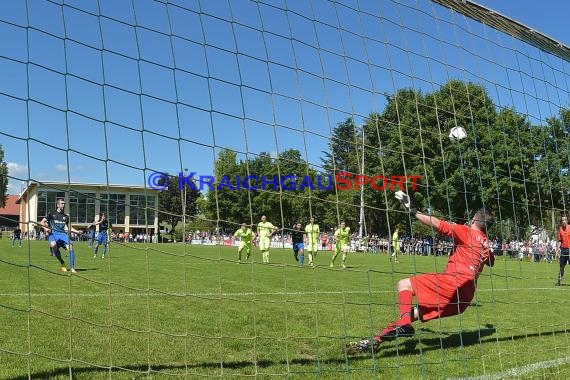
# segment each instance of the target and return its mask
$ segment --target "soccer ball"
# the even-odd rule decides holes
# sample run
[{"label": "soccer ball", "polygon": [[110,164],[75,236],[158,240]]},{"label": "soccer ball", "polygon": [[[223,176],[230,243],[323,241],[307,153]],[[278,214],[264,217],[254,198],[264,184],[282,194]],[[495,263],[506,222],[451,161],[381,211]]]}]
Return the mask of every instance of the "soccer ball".
[{"label": "soccer ball", "polygon": [[449,137],[452,142],[457,142],[462,140],[466,138],[467,137],[467,133],[465,129],[464,128],[459,126],[455,126],[450,130]]}]

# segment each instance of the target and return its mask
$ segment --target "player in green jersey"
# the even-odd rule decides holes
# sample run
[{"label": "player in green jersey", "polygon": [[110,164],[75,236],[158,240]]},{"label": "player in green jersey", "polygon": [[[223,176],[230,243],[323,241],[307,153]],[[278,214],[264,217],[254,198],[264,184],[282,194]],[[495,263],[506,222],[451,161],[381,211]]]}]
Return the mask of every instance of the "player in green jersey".
[{"label": "player in green jersey", "polygon": [[330,266],[332,268],[334,267],[334,263],[338,254],[342,252],[342,268],[345,269],[346,267],[345,263],[349,248],[350,228],[345,225],[345,222],[341,222],[340,227],[336,230],[334,234],[335,244],[335,249]]},{"label": "player in green jersey", "polygon": [[251,250],[251,246],[254,235],[251,229],[247,227],[246,223],[242,223],[240,228],[234,233],[234,237],[238,238],[240,239],[240,243],[238,247],[238,263],[241,263],[241,259],[244,248],[246,252],[246,260],[248,260],[250,256]]}]

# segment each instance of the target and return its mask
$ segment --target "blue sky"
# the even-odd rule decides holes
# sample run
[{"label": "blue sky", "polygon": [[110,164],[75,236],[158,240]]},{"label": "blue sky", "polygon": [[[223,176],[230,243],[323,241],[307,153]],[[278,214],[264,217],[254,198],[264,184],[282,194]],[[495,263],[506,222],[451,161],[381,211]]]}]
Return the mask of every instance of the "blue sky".
[{"label": "blue sky", "polygon": [[[274,154],[295,147],[317,168],[332,127],[352,116],[360,123],[371,111],[382,111],[386,96],[405,86],[429,92],[452,77],[484,83],[500,108],[514,106],[537,124],[556,113],[558,106],[569,106],[570,65],[428,1],[275,1],[175,1],[139,0],[135,1],[95,0],[60,1],[30,0],[20,1],[0,1],[0,113],[3,117],[0,134],[10,172],[10,194],[19,192],[21,180],[58,181],[143,185],[152,171],[177,172],[184,169],[210,175],[215,157],[221,148],[236,150],[241,160],[264,151]],[[479,2],[569,45],[570,39],[564,18],[570,13],[570,3],[562,0],[546,2],[483,0]]]}]

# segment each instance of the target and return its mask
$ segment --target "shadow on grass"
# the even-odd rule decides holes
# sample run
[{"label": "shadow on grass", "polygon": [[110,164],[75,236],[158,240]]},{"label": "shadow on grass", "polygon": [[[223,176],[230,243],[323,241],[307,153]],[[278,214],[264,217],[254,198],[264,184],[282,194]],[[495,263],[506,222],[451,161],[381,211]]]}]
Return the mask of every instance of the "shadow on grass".
[{"label": "shadow on grass", "polygon": [[[448,348],[461,347],[466,347],[487,342],[483,339],[492,335],[496,332],[496,328],[490,324],[486,324],[485,327],[477,330],[465,331],[454,333],[439,332],[424,328],[421,329],[421,334],[416,333],[416,337],[405,340],[401,340],[394,345],[386,346],[386,350],[379,350],[379,356],[383,357],[398,356],[405,354],[414,354],[420,351],[416,346],[421,343],[425,346],[420,349],[423,352]],[[423,337],[424,333],[432,335],[440,335],[440,337]],[[514,339],[513,337],[508,337],[508,341]],[[524,335],[523,337],[528,337],[531,335]]]},{"label": "shadow on grass", "polygon": [[[345,355],[339,354],[339,358],[320,359],[293,359],[288,362],[284,360],[260,360],[256,362],[251,361],[215,362],[207,362],[184,365],[152,365],[149,370],[148,364],[120,366],[113,367],[112,372],[108,368],[94,367],[71,367],[72,378],[82,375],[111,373],[117,374],[121,372],[132,372],[132,378],[135,379],[137,375],[141,374],[158,375],[157,372],[164,371],[177,371],[176,375],[185,375],[186,370],[190,371],[193,369],[223,369],[237,370],[247,368],[267,368],[277,365],[285,365],[289,364],[304,365],[331,364],[342,365],[346,363]],[[71,370],[67,367],[61,367],[48,371],[42,371],[10,378],[8,380],[48,379],[60,376],[69,376]],[[355,357],[350,360],[366,360],[366,357]],[[186,374],[191,376],[196,374],[190,372]]]},{"label": "shadow on grass", "polygon": [[428,329],[422,329],[422,332],[433,334],[438,334],[443,335],[437,338],[428,337],[424,338],[418,333],[416,337],[406,340],[402,340],[394,345],[386,346],[386,349],[381,349],[378,354],[382,357],[400,356],[404,354],[417,354],[421,350],[416,346],[420,343],[424,345],[421,349],[422,352],[451,348],[464,347],[495,342],[511,341],[549,335],[567,334],[567,330],[562,330],[548,331],[533,333],[527,333],[519,335],[496,337],[490,337],[496,332],[496,328],[491,324],[486,324],[484,328],[478,330],[466,331],[455,333],[438,332]]},{"label": "shadow on grass", "polygon": [[[422,333],[438,335],[441,337],[422,337],[423,334],[417,334],[415,338],[404,339],[381,346],[376,356],[377,358],[417,354],[421,351],[417,346],[420,342],[423,346],[421,352],[451,348],[464,347],[495,342],[510,341],[550,335],[567,334],[567,330],[548,331],[510,336],[496,337],[490,337],[496,333],[496,328],[491,324],[487,324],[484,328],[456,333],[437,332],[430,329],[421,329]],[[332,358],[311,359],[301,358],[289,360],[260,360],[256,362],[250,361],[205,362],[185,365],[153,365],[149,368],[148,364],[117,366],[112,369],[97,367],[72,367],[72,376],[84,374],[95,374],[127,372],[133,372],[133,375],[140,374],[155,374],[160,371],[176,371],[182,374],[193,369],[211,369],[222,368],[234,370],[257,367],[266,368],[278,365],[294,364],[304,366],[315,366],[320,364],[346,365],[347,359],[339,348],[339,356]],[[58,376],[69,376],[70,371],[68,367],[61,367],[52,370],[32,373],[11,378],[13,380],[26,380],[30,378],[52,378]],[[370,360],[371,355],[364,354],[357,356],[350,357],[350,361]]]}]

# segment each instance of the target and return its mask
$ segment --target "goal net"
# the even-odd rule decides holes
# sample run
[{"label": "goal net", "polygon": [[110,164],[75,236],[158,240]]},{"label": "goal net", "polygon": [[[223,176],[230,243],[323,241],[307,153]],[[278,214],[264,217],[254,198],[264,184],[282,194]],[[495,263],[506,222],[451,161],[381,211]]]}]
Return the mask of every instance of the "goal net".
[{"label": "goal net", "polygon": [[[563,216],[568,216],[570,151],[570,49],[565,45],[472,1],[332,1],[32,0],[0,2],[0,142],[8,172],[8,186],[20,222],[0,213],[0,225],[6,230],[0,243],[0,378],[341,378],[513,378],[563,378],[569,376],[568,323],[564,313],[567,277],[560,276],[557,238]],[[493,211],[497,223],[487,232],[497,262],[479,276],[475,297],[461,315],[415,324],[415,336],[384,343],[376,352],[353,356],[345,352],[346,343],[372,337],[399,316],[397,281],[422,273],[443,272],[455,242],[415,220],[393,197],[397,190],[407,191],[416,210],[460,224],[468,223],[481,206]],[[56,212],[58,198],[64,201],[72,244],[58,249],[64,263],[58,264],[42,221]],[[449,136],[452,128],[463,127],[467,137],[458,140]],[[21,229],[22,248],[14,230]]]}]

